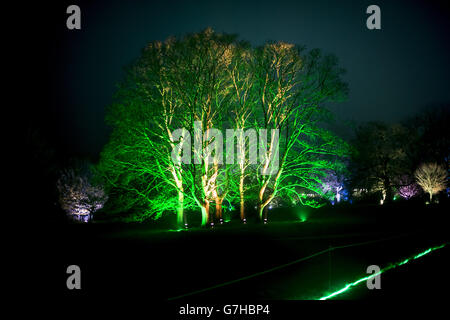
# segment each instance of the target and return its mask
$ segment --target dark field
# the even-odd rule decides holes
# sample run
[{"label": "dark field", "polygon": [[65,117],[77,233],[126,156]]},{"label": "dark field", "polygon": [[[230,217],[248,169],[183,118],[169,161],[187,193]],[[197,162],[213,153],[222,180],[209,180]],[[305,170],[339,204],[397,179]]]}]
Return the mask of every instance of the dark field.
[{"label": "dark field", "polygon": [[[249,222],[246,226],[234,220],[211,229],[192,228],[187,231],[159,230],[150,224],[130,225],[105,223],[49,225],[41,235],[44,240],[33,245],[32,257],[38,257],[45,276],[41,278],[50,297],[86,296],[92,299],[100,297],[138,297],[152,302],[173,299],[178,302],[189,301],[217,303],[230,303],[235,301],[288,300],[317,299],[365,276],[367,266],[375,264],[383,268],[430,248],[448,242],[448,207],[417,206],[413,207],[400,204],[389,206],[373,206],[312,209],[307,220],[275,221],[284,214],[275,210],[268,215],[274,218],[266,225]],[[381,274],[381,290],[368,290],[364,282],[334,299],[371,300],[440,300],[446,297],[442,294],[450,283],[445,275],[449,256],[449,246]],[[66,287],[66,267],[72,264],[80,265],[82,275],[82,291],[69,291]],[[351,244],[351,246],[332,250],[284,267],[280,266],[327,249]]]}]

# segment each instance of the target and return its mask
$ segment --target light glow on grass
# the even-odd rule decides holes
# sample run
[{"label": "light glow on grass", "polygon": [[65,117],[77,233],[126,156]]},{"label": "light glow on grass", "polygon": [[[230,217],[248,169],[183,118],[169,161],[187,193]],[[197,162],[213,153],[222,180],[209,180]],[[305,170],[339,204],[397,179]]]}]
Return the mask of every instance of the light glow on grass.
[{"label": "light glow on grass", "polygon": [[306,222],[308,218],[309,213],[304,211],[299,211],[298,213],[297,211],[297,216],[300,222]]},{"label": "light glow on grass", "polygon": [[180,228],[178,229],[170,229],[166,231],[168,232],[175,232],[188,231],[185,229]]},{"label": "light glow on grass", "polygon": [[343,288],[325,296],[324,296],[318,300],[327,300],[339,295],[347,291],[361,283],[366,281],[389,270],[405,264],[411,261],[415,260],[432,252],[438,249],[445,247],[447,243],[442,244],[442,245],[430,248],[418,254],[395,264],[390,265],[376,273],[362,278],[350,284],[346,284]]}]

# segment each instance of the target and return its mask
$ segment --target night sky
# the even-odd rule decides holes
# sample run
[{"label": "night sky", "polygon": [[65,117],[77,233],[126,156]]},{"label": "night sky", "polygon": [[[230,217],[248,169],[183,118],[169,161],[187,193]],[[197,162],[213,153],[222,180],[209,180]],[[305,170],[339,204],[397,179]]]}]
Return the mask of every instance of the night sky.
[{"label": "night sky", "polygon": [[[111,101],[115,86],[122,78],[123,68],[139,56],[141,50],[149,41],[165,39],[169,36],[197,32],[209,26],[217,32],[235,33],[255,45],[263,44],[267,40],[281,40],[320,49],[338,56],[341,66],[348,70],[345,79],[349,84],[350,94],[347,102],[330,106],[341,120],[357,123],[365,121],[378,120],[390,122],[403,120],[428,104],[450,102],[449,80],[450,76],[450,8],[441,2],[393,1],[215,1],[204,1],[109,1],[89,3],[84,1],[63,1],[58,4],[39,4],[31,12],[39,26],[30,32],[26,43],[32,47],[29,57],[35,69],[26,77],[35,87],[29,94],[40,104],[31,106],[30,120],[33,126],[38,127],[55,148],[71,154],[84,154],[96,158],[108,138],[109,130],[104,121],[105,108]],[[71,4],[79,4],[82,14],[82,30],[66,30],[66,7]],[[366,7],[376,3],[381,9],[381,30],[367,30],[366,25]]]}]

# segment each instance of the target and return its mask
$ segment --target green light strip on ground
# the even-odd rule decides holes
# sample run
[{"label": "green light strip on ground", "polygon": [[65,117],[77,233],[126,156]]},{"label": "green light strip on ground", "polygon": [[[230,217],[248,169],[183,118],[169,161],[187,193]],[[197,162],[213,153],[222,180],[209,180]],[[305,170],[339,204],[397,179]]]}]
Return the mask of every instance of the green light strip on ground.
[{"label": "green light strip on ground", "polygon": [[341,289],[323,297],[318,300],[327,300],[332,298],[345,292],[358,285],[359,283],[364,282],[368,280],[389,270],[405,264],[409,262],[417,259],[432,252],[432,251],[443,248],[448,244],[446,243],[442,244],[442,245],[430,248],[416,255],[406,259],[398,263],[389,266],[383,269],[376,273],[362,278],[352,283],[346,285]]}]

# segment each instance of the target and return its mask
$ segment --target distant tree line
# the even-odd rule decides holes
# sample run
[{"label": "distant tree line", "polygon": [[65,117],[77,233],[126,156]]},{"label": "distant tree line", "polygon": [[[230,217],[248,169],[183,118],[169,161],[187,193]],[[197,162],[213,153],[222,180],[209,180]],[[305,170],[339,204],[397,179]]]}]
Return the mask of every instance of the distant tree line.
[{"label": "distant tree line", "polygon": [[450,122],[449,105],[439,105],[426,108],[415,116],[401,123],[388,124],[379,122],[373,122],[362,125],[357,128],[352,145],[352,151],[349,164],[348,188],[357,194],[357,198],[361,198],[361,192],[366,195],[378,194],[378,198],[381,203],[392,202],[397,195],[406,199],[419,195],[421,191],[428,193],[430,202],[433,195],[446,190],[449,170],[450,140],[448,127]]}]

